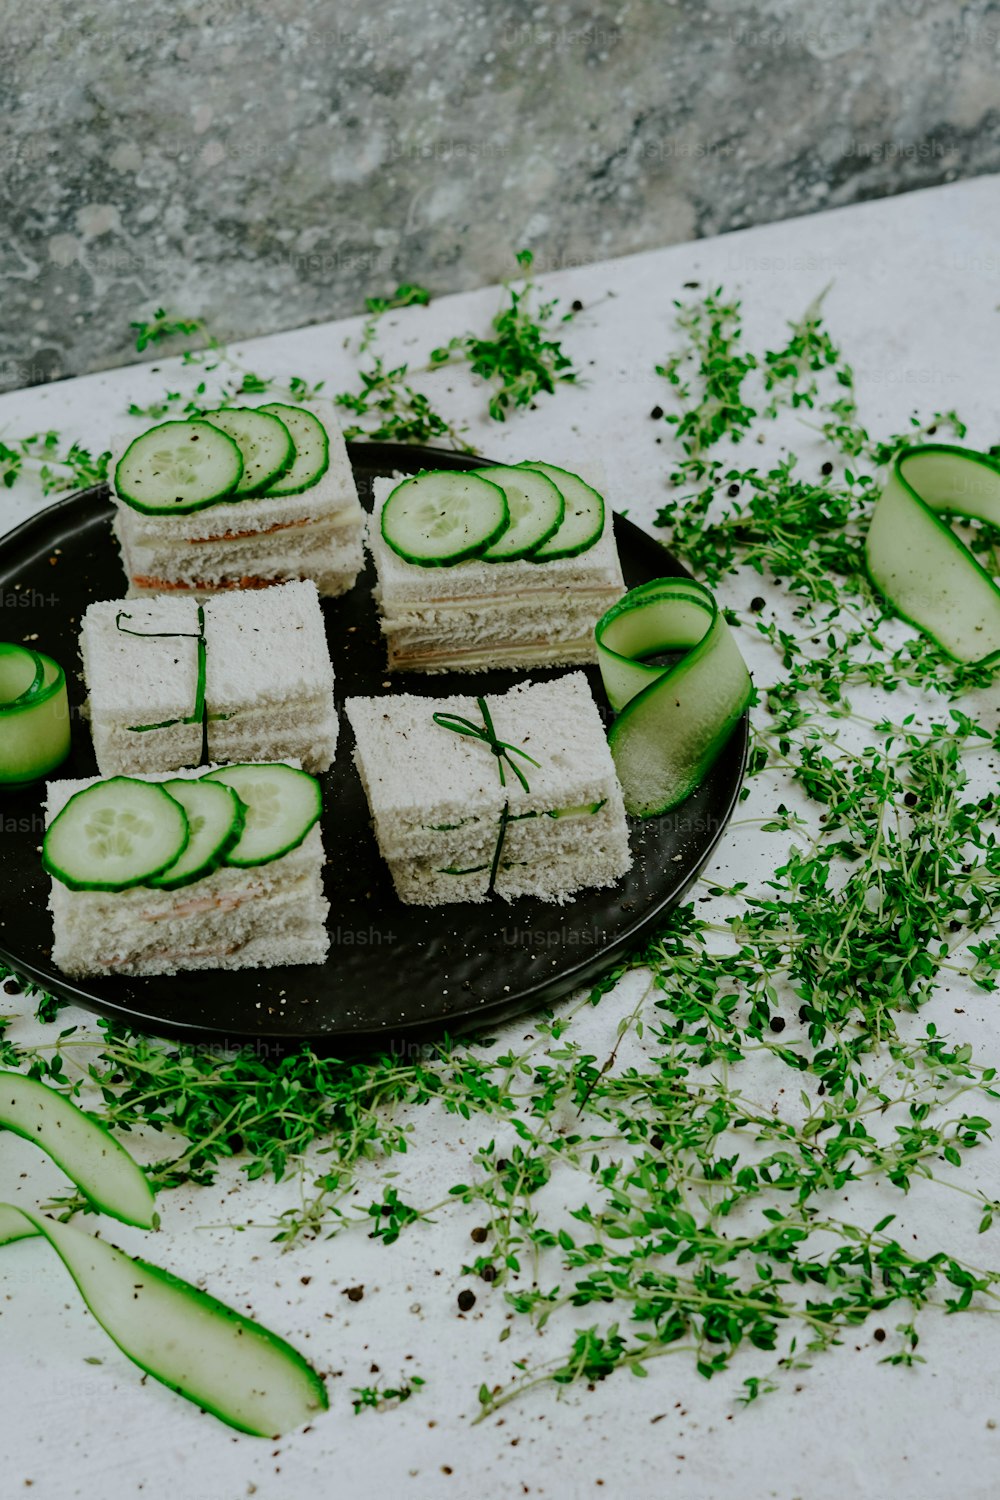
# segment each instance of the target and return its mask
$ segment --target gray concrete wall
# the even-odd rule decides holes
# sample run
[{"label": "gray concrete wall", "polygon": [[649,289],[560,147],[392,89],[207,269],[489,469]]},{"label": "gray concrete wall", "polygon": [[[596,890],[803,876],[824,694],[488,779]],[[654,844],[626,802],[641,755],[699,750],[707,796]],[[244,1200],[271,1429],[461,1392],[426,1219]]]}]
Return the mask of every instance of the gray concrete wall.
[{"label": "gray concrete wall", "polygon": [[527,0],[341,0],[183,0],[7,1],[0,34],[1,280],[0,378],[9,387],[134,359],[128,323],[160,304],[205,317],[224,338],[267,332],[358,311],[365,295],[414,279],[441,293],[493,281],[512,271],[512,250],[530,244],[541,267],[559,267],[1000,169],[1000,5],[981,0],[962,6],[931,0],[640,0],[531,3]]}]

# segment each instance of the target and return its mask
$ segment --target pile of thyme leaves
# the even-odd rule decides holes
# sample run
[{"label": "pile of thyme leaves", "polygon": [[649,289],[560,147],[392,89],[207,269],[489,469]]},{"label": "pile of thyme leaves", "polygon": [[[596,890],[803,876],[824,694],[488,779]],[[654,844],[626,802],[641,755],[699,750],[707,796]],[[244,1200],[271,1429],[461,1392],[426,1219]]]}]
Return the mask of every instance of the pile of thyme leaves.
[{"label": "pile of thyme leaves", "polygon": [[[276,1059],[145,1038],[110,1020],[33,1044],[4,1031],[0,1060],[78,1095],[118,1132],[162,1139],[168,1151],[149,1171],[159,1192],[232,1174],[288,1184],[295,1203],[254,1226],[285,1247],[331,1234],[364,1234],[384,1246],[418,1234],[433,1258],[437,1223],[460,1221],[471,1235],[460,1274],[505,1317],[478,1396],[478,1421],[538,1388],[583,1387],[675,1354],[705,1378],[727,1378],[737,1399],[749,1404],[848,1338],[891,1367],[920,1364],[938,1313],[986,1315],[1000,1308],[995,1228],[1000,1206],[975,1167],[991,1134],[998,1074],[951,1030],[955,998],[996,992],[999,967],[1000,846],[995,835],[997,728],[985,723],[985,679],[883,618],[862,576],[858,542],[880,469],[902,438],[876,443],[859,425],[851,372],[823,326],[819,303],[791,328],[786,347],[757,359],[742,348],[738,306],[719,292],[679,310],[683,345],[661,369],[679,399],[676,492],[661,517],[677,547],[725,597],[743,597],[748,577],[769,576],[771,611],[728,612],[753,647],[758,691],[749,777],[730,845],[749,827],[775,841],[773,867],[754,853],[752,880],[707,876],[654,940],[590,993],[505,1034],[344,1062],[302,1051]],[[713,452],[787,407],[813,424],[827,456],[810,478],[790,456],[765,474],[719,462]],[[474,1143],[464,1181],[427,1193],[422,1143],[450,1114]],[[854,688],[876,689],[876,715],[852,708]],[[764,410],[749,406],[749,378],[764,384]],[[962,425],[949,413],[912,429]],[[85,1207],[70,1197],[55,1205],[66,1213]],[[362,1410],[380,1398],[357,1390]]]},{"label": "pile of thyme leaves", "polygon": [[[488,415],[502,422],[517,408],[535,407],[538,398],[580,378],[557,333],[583,309],[576,303],[564,310],[557,298],[544,298],[531,276],[532,252],[523,249],[515,254],[519,275],[503,283],[501,303],[486,336],[467,332],[432,350],[426,363],[395,362],[378,347],[385,317],[396,310],[429,305],[432,294],[419,284],[405,282],[388,295],[366,298],[365,317],[353,351],[359,364],[354,388],[331,392],[324,380],[311,382],[297,375],[285,380],[248,370],[231,348],[214,334],[203,319],[183,317],[160,306],[150,318],[131,322],[137,353],[161,345],[168,354],[179,340],[193,340],[178,352],[183,367],[201,375],[195,384],[169,390],[147,404],[129,403],[129,415],[155,421],[196,416],[208,408],[235,404],[260,394],[297,404],[324,395],[344,412],[344,437],[415,444],[442,444],[462,452],[475,453],[462,427],[443,415],[415,381],[451,366],[464,368],[489,386]],[[63,457],[57,457],[58,434],[46,435],[52,451],[42,482],[50,489],[79,487],[106,479],[108,453],[95,460],[76,445]],[[16,482],[29,444],[31,454],[44,439],[34,437],[10,448],[0,445],[0,479],[10,487]],[[64,476],[50,466],[57,462],[67,471]]]}]

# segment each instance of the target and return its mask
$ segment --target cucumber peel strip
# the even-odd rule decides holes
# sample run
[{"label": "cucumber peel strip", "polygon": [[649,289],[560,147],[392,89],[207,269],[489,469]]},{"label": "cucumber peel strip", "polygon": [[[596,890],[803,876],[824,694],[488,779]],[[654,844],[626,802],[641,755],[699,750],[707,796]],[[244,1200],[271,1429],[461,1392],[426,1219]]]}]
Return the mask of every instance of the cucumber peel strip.
[{"label": "cucumber peel strip", "polygon": [[[718,757],[752,698],[752,680],[728,625],[709,589],[690,578],[665,578],[635,587],[605,613],[595,628],[598,659],[607,696],[617,715],[608,736],[627,811],[642,818],[664,813],[685,800]],[[667,666],[652,663],[647,658],[663,652],[684,652],[679,661]]]},{"label": "cucumber peel strip", "polygon": [[0,1126],[34,1143],[49,1156],[74,1183],[94,1209],[145,1230],[157,1226],[154,1194],[140,1167],[104,1126],[66,1097],[26,1074],[0,1070]]},{"label": "cucumber peel strip", "polygon": [[289,1343],[186,1281],[68,1225],[8,1204],[0,1204],[0,1245],[33,1235],[42,1235],[60,1257],[91,1313],[122,1352],[145,1372],[238,1431],[272,1439],[297,1429],[329,1406],[327,1392],[319,1375]]},{"label": "cucumber peel strip", "polygon": [[1000,527],[1000,467],[991,457],[951,445],[925,444],[904,449],[895,457],[887,482],[875,506],[867,536],[865,554],[868,573],[876,588],[897,614],[935,641],[950,658],[968,664],[991,665],[1000,661],[1000,588],[942,518],[955,514]]}]

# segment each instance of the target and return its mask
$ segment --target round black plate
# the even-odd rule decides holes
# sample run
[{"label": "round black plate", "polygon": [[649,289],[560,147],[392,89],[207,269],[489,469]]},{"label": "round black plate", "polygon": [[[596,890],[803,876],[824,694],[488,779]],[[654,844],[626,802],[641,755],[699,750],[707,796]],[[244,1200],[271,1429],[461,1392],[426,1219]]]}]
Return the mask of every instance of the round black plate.
[{"label": "round black plate", "polygon": [[[632,824],[633,870],[616,888],[584,891],[567,907],[527,899],[423,908],[399,903],[370,827],[365,797],[353,763],[353,735],[343,718],[336,765],[324,779],[324,834],[331,948],[326,966],[187,973],[171,978],[68,980],[52,966],[48,882],[40,864],[43,789],[38,786],[0,797],[0,958],[21,976],[64,998],[155,1032],[227,1043],[346,1045],[351,1043],[467,1029],[548,1003],[598,979],[655,930],[664,912],[684,895],[720,837],[738,797],[746,758],[746,718],[694,796],[671,815]],[[77,638],[81,614],[92,600],[121,598],[125,584],[109,528],[113,511],[106,489],[96,488],[60,500],[0,540],[0,637],[36,643],[66,667],[74,722],[72,758],[56,774],[69,777],[97,774],[82,704]],[[337,699],[400,690],[428,694],[504,691],[523,675],[502,670],[473,676],[400,674],[390,684],[371,589],[371,563],[349,595],[323,603],[336,678]],[[363,504],[370,505],[372,478],[427,467],[469,467],[481,462],[447,452],[376,443],[348,445]],[[686,571],[655,540],[618,515],[614,523],[626,584]],[[587,670],[601,712],[610,719],[597,668]]]}]

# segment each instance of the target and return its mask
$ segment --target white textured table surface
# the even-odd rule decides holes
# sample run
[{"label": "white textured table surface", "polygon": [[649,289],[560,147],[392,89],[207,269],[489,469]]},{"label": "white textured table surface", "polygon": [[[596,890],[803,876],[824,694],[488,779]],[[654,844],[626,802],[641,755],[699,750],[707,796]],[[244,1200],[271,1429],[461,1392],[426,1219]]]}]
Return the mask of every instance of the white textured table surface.
[{"label": "white textured table surface", "polygon": [[[755,1407],[733,1408],[741,1373],[704,1383],[687,1359],[660,1361],[642,1383],[621,1372],[592,1391],[536,1392],[473,1428],[479,1383],[509,1378],[513,1358],[535,1358],[540,1340],[525,1324],[499,1345],[505,1309],[482,1289],[473,1314],[459,1319],[455,1301],[475,1210],[456,1210],[408,1231],[389,1249],[371,1242],[362,1228],[282,1255],[265,1234],[235,1233],[219,1224],[275,1214],[293,1190],[241,1182],[234,1170],[212,1188],[167,1194],[156,1242],[114,1225],[113,1239],[191,1277],[285,1333],[332,1376],[330,1412],[309,1431],[270,1445],[234,1435],[151,1383],[143,1387],[75,1300],[60,1265],[29,1241],[4,1250],[0,1270],[0,1370],[3,1496],[227,1500],[305,1500],[309,1495],[678,1497],[682,1500],[837,1500],[905,1495],[907,1500],[986,1499],[1000,1492],[1000,1325],[990,1317],[933,1318],[921,1346],[929,1362],[909,1371],[880,1369],[867,1328]],[[482,419],[483,391],[459,373],[432,376],[439,406],[468,425],[476,446],[501,461],[537,456],[570,466],[599,455],[614,505],[648,525],[663,499],[668,440],[649,408],[668,399],[652,365],[672,349],[671,303],[688,280],[741,292],[750,347],[778,347],[786,324],[828,281],[827,322],[855,367],[864,423],[878,433],[899,430],[913,409],[959,408],[975,447],[1000,440],[997,413],[999,183],[979,180],[553,275],[545,284],[561,296],[600,303],[567,332],[567,346],[590,379],[501,426]],[[145,402],[182,377],[165,361],[0,397],[0,439],[52,426],[100,451],[129,400]],[[423,1110],[408,1156],[397,1160],[410,1201],[432,1202],[465,1172],[493,1125]],[[347,385],[355,365],[343,345],[358,323],[314,327],[241,346],[249,369]],[[485,328],[497,296],[489,289],[392,316],[384,340],[390,351],[419,364],[430,347],[467,328]],[[28,1145],[7,1136],[0,1154],[0,1200],[35,1201],[62,1180]],[[1000,1039],[995,997],[956,985],[934,1014],[946,1030],[960,1006],[963,1035],[996,1061]],[[421,1394],[397,1410],[353,1416],[348,1388],[367,1384],[373,1360],[389,1379],[409,1367],[427,1380]],[[788,843],[750,827],[731,830],[714,864],[731,878],[757,879]],[[586,1020],[596,1054],[604,1057],[639,981],[633,973]],[[0,531],[44,503],[28,483],[0,496]],[[999,1229],[979,1239],[959,1227],[956,1240],[977,1263],[1000,1264]],[[752,574],[730,580],[723,602],[744,610],[761,581]],[[811,451],[807,433],[789,417],[774,432],[802,454]],[[998,1153],[990,1147],[970,1176],[997,1189]],[[774,796],[756,785],[746,813],[770,811]],[[365,1300],[352,1304],[339,1292],[361,1282]],[[13,1039],[31,1039],[33,1022],[15,1022]],[[769,651],[758,660],[769,680],[775,668]],[[506,1033],[517,1041],[531,1028],[522,1023]],[[65,1025],[87,1018],[66,1010]]]}]

